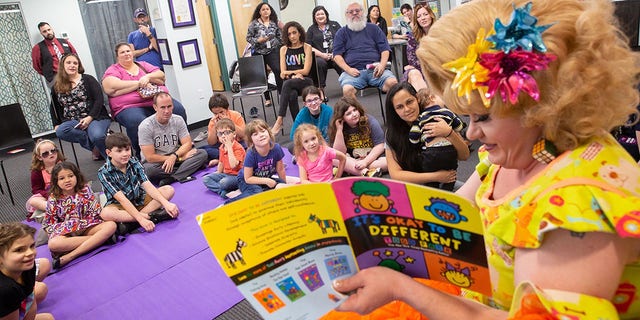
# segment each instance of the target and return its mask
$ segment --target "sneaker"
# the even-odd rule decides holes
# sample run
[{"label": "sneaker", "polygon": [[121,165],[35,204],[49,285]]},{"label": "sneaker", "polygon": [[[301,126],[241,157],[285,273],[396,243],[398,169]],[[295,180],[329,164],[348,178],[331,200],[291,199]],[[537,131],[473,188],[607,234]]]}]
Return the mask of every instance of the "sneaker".
[{"label": "sneaker", "polygon": [[381,169],[379,168],[371,168],[366,172],[365,172],[364,176],[369,177],[381,177],[382,175]]},{"label": "sneaker", "polygon": [[253,118],[257,118],[258,116],[258,108],[254,106],[255,107],[251,107],[250,112],[250,117]]},{"label": "sneaker", "polygon": [[198,134],[193,140],[195,142],[199,142],[207,138],[208,134],[207,131],[203,131],[199,133]]}]

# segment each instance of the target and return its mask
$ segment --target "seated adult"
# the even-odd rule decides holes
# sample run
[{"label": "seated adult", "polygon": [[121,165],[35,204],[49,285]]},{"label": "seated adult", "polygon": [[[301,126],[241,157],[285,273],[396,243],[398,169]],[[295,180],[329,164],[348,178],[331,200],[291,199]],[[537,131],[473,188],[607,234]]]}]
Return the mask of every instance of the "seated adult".
[{"label": "seated adult", "polygon": [[368,9],[367,17],[366,18],[368,23],[371,23],[379,27],[383,32],[385,36],[385,38],[388,34],[388,29],[386,19],[381,15],[380,8],[378,5],[371,5]]},{"label": "seated adult", "polygon": [[[407,45],[406,49],[407,57],[407,64],[404,68],[403,80],[408,82],[418,91],[427,87],[427,84],[422,73],[421,65],[416,54],[416,51],[421,44],[421,39],[427,35],[431,27],[436,20],[436,16],[429,5],[425,4],[417,4],[414,11],[413,20],[413,31],[407,34]],[[429,44],[423,41],[422,46],[428,46]]]},{"label": "seated adult", "polygon": [[159,182],[159,186],[167,185],[177,181],[185,181],[192,174],[203,167],[207,160],[207,151],[200,149],[195,149],[185,122],[182,118],[173,114],[173,100],[169,94],[163,92],[157,94],[153,100],[153,107],[156,113],[143,120],[140,124],[138,133],[140,144],[143,166],[150,181]]},{"label": "seated adult", "polygon": [[[417,51],[430,87],[442,95],[448,107],[457,113],[471,115],[467,137],[484,143],[479,152],[480,164],[458,193],[478,205],[483,228],[492,294],[485,304],[440,292],[390,268],[378,267],[364,269],[351,278],[337,280],[334,286],[339,292],[352,293],[337,309],[365,314],[393,300],[405,302],[429,319],[640,319],[640,300],[632,298],[634,290],[640,286],[640,234],[638,226],[640,207],[640,167],[608,133],[609,129],[624,122],[635,109],[640,97],[634,87],[640,73],[639,55],[631,51],[615,24],[613,2],[606,0],[538,0],[530,2],[507,0],[473,0],[450,11],[433,26],[426,39],[430,45]],[[407,319],[402,315],[386,314],[386,318]]]},{"label": "seated adult", "polygon": [[[462,127],[462,122],[450,111],[439,106],[430,106],[428,101],[421,101],[413,87],[408,82],[402,82],[391,88],[387,96],[385,108],[387,128],[386,133],[386,156],[389,173],[392,179],[451,190],[456,179],[457,160],[466,160],[469,156],[469,150],[459,131]],[[419,127],[417,132],[413,131],[414,126],[422,122],[423,115],[436,120]],[[419,138],[429,139],[429,143],[421,143],[422,139],[411,141],[412,136],[417,134]],[[459,122],[454,122],[455,118]]]},{"label": "seated adult", "polygon": [[387,162],[384,156],[385,144],[384,137],[384,133],[378,121],[372,116],[367,115],[363,107],[355,98],[347,97],[343,97],[334,106],[335,110],[329,126],[329,144],[335,149],[346,154],[347,158],[344,170],[346,173],[357,176],[381,176],[383,172],[387,172]]},{"label": "seated adult", "polygon": [[390,70],[385,69],[387,64],[391,50],[385,35],[376,25],[366,22],[363,16],[364,8],[360,2],[354,2],[349,4],[345,13],[347,25],[342,27],[336,34],[333,50],[334,60],[343,71],[338,80],[342,87],[344,96],[354,98],[357,90],[370,86],[378,87],[386,92],[397,83],[397,79]]},{"label": "seated adult", "polygon": [[51,114],[56,136],[62,140],[78,144],[93,153],[93,160],[106,159],[105,146],[105,138],[111,122],[108,112],[104,105],[102,90],[100,84],[93,76],[84,74],[84,69],[78,56],[74,53],[69,53],[62,56],[51,93],[52,99],[52,107]]},{"label": "seated adult", "polygon": [[392,30],[391,35],[392,39],[400,39],[407,40],[408,36],[411,32],[414,24],[412,20],[413,20],[413,9],[409,3],[405,3],[401,5],[400,10],[402,17],[399,22],[398,26]]},{"label": "seated adult", "polygon": [[[328,11],[322,6],[316,6],[312,12],[312,18],[313,24],[307,29],[306,36],[306,42],[312,46],[312,50],[315,54],[316,58],[316,64],[321,91],[326,87],[326,77],[329,68],[333,68],[339,76],[343,71],[333,60],[333,40],[337,32],[341,27],[338,22],[330,20]],[[329,100],[323,92],[322,96],[325,103]]]},{"label": "seated adult", "polygon": [[[154,113],[153,98],[146,98],[142,96],[139,89],[143,88],[148,92],[156,91],[169,92],[165,85],[165,75],[159,68],[143,61],[135,62],[133,53],[134,49],[127,43],[118,43],[115,48],[117,62],[106,70],[102,80],[103,90],[108,95],[112,115],[116,121],[126,128],[127,135],[131,140],[133,148],[137,156],[140,157],[140,149],[138,139],[138,125],[146,118]],[[186,111],[180,102],[173,98],[174,113],[181,116],[187,122]]]}]

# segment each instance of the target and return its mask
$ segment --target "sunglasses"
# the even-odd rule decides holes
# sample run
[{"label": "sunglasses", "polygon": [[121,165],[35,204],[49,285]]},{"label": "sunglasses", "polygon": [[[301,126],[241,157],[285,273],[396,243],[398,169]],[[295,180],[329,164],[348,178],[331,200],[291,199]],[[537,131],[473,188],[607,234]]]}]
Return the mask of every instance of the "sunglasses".
[{"label": "sunglasses", "polygon": [[57,153],[58,149],[55,148],[48,151],[45,151],[41,153],[41,157],[47,157],[52,154]]},{"label": "sunglasses", "polygon": [[221,136],[228,135],[234,133],[234,131],[230,130],[226,130],[224,131],[219,131],[217,132],[217,136]]}]

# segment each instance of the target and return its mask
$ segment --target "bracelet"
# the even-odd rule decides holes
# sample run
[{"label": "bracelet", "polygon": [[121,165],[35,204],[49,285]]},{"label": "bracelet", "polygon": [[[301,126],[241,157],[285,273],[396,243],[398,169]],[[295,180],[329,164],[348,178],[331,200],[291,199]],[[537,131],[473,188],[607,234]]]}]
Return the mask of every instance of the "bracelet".
[{"label": "bracelet", "polygon": [[445,138],[449,138],[453,132],[453,128],[452,127],[450,133],[446,136],[445,137]]}]

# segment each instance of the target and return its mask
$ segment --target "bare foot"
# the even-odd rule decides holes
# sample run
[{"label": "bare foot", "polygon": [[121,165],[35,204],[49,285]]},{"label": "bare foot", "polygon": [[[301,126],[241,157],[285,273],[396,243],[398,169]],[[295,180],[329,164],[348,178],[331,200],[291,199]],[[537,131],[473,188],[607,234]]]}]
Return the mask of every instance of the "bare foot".
[{"label": "bare foot", "polygon": [[213,159],[208,163],[208,167],[212,167],[218,164],[219,162],[219,160],[217,159]]}]

